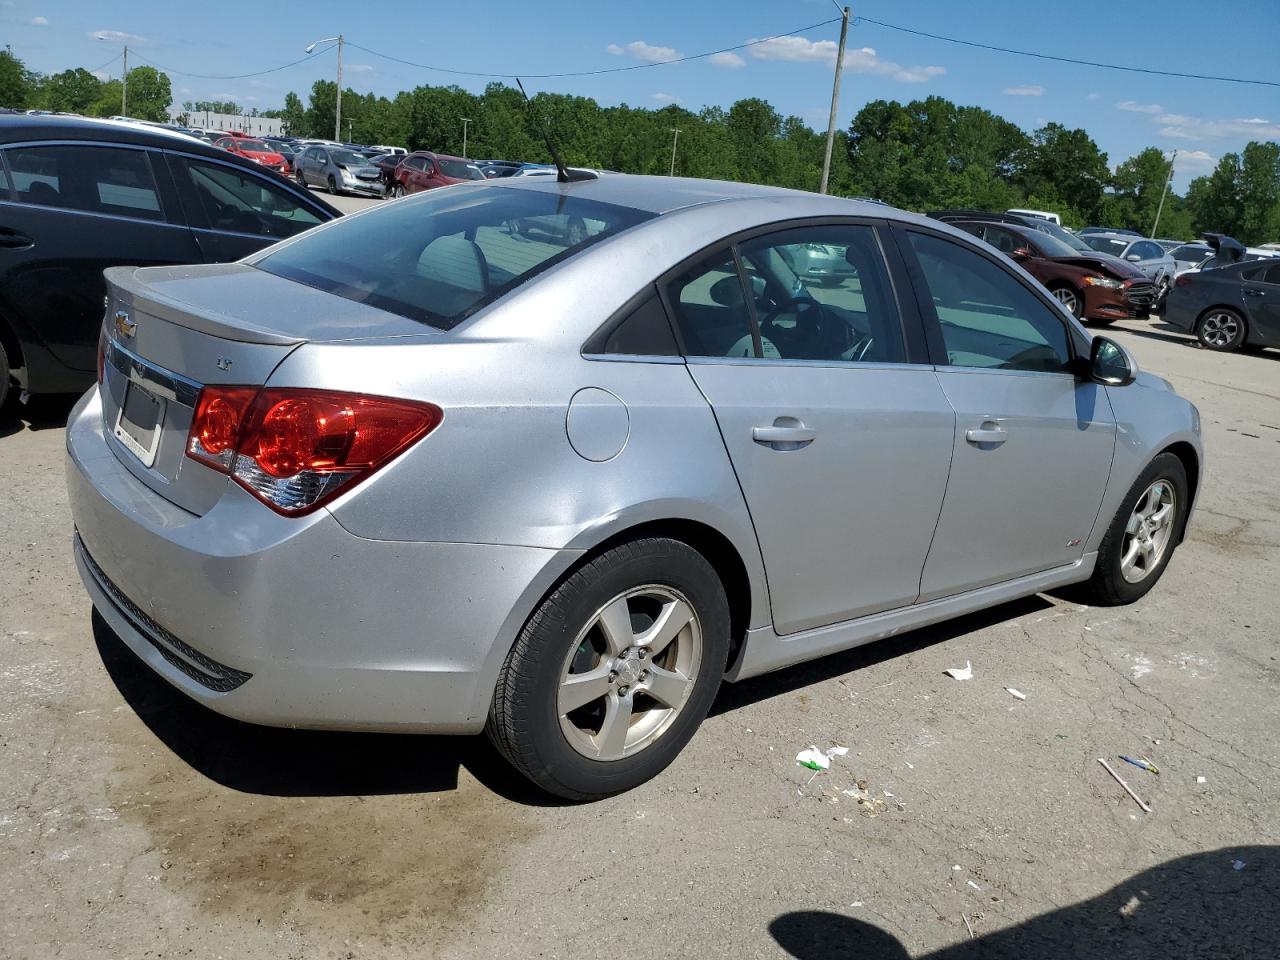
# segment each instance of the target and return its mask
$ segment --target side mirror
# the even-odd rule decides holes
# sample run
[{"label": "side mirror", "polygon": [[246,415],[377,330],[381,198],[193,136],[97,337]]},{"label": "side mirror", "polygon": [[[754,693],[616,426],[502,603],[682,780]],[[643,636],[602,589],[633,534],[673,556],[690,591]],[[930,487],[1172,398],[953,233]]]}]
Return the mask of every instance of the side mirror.
[{"label": "side mirror", "polygon": [[1021,247],[1013,251],[1011,255],[1015,261],[1020,261],[1030,259],[1033,255],[1032,251],[1027,247]]},{"label": "side mirror", "polygon": [[1092,341],[1089,364],[1089,378],[1098,383],[1110,386],[1126,386],[1135,380],[1138,370],[1136,361],[1128,351],[1117,342],[1106,337],[1096,336]]},{"label": "side mirror", "polygon": [[1130,262],[1140,262],[1142,258],[1137,254],[1131,253],[1126,256],[1125,259]]}]

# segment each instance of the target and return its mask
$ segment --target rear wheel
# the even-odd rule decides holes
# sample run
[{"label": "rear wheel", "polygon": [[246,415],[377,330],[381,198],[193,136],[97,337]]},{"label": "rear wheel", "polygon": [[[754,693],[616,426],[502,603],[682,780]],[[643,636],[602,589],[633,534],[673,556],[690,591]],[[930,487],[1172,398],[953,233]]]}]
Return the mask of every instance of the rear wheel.
[{"label": "rear wheel", "polygon": [[10,392],[11,386],[11,369],[9,363],[8,357],[3,344],[0,344],[0,417],[3,416],[4,408]]},{"label": "rear wheel", "polygon": [[651,538],[617,546],[586,564],[553,591],[528,621],[501,670],[486,728],[487,735],[514,766],[545,791],[571,800],[595,799],[635,787],[661,772],[680,752],[705,717],[724,673],[729,643],[729,613],[726,595],[714,568],[702,555],[681,541]]},{"label": "rear wheel", "polygon": [[405,188],[402,183],[396,182],[391,189],[391,195],[394,200],[405,196]]},{"label": "rear wheel", "polygon": [[1219,351],[1230,351],[1238,349],[1244,341],[1246,331],[1244,318],[1235,311],[1225,308],[1215,308],[1201,317],[1196,326],[1196,335],[1200,342],[1208,349]]},{"label": "rear wheel", "polygon": [[1082,318],[1083,310],[1083,299],[1073,287],[1063,284],[1051,288],[1051,292],[1060,303],[1078,319]]},{"label": "rear wheel", "polygon": [[1097,605],[1117,605],[1131,603],[1145,595],[1161,577],[1182,535],[1189,503],[1189,493],[1185,468],[1179,458],[1168,452],[1156,457],[1138,477],[1126,495],[1100,546],[1094,574],[1084,586],[1085,599]]},{"label": "rear wheel", "polygon": [[332,195],[337,195],[339,192],[334,175],[329,175],[327,179],[327,184],[328,192]]}]

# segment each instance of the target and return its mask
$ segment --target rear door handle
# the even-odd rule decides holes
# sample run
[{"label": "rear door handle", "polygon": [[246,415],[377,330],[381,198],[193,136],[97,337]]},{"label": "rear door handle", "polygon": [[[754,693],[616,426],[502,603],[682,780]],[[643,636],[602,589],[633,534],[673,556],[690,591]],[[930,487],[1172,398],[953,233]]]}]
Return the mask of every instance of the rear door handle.
[{"label": "rear door handle", "polygon": [[1243,292],[1248,296],[1257,297],[1265,296],[1265,292],[1257,289],[1245,288]]},{"label": "rear door handle", "polygon": [[807,427],[795,417],[777,417],[773,424],[753,427],[752,434],[754,442],[782,450],[798,449],[811,443],[816,438],[816,431]]},{"label": "rear door handle", "polygon": [[29,237],[12,229],[0,227],[0,247],[12,249],[24,249],[34,246],[34,241]]},{"label": "rear door handle", "polygon": [[987,421],[979,428],[974,428],[966,431],[966,438],[968,442],[979,445],[984,444],[991,444],[996,445],[1004,443],[1008,437],[1007,430],[994,421]]}]

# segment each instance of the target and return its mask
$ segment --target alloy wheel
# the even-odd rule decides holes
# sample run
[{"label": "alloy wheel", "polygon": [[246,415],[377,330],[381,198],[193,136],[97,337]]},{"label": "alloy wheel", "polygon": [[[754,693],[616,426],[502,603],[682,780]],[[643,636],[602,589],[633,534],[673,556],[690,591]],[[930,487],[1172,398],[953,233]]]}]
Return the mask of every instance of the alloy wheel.
[{"label": "alloy wheel", "polygon": [[652,584],[634,588],[611,599],[591,617],[585,629],[578,635],[565,660],[557,696],[557,710],[561,731],[574,750],[590,759],[607,761],[629,757],[651,745],[669,729],[690,698],[699,671],[703,642],[701,624],[692,604],[681,593],[668,586]]},{"label": "alloy wheel", "polygon": [[1054,295],[1063,306],[1075,316],[1079,316],[1079,303],[1077,295],[1074,290],[1067,287],[1058,287],[1053,292]]},{"label": "alloy wheel", "polygon": [[1126,525],[1121,555],[1121,574],[1128,583],[1140,583],[1159,566],[1171,541],[1177,506],[1174,487],[1168,480],[1160,479],[1153,482],[1139,498]]},{"label": "alloy wheel", "polygon": [[1212,347],[1220,349],[1227,347],[1235,341],[1240,331],[1240,319],[1233,314],[1222,312],[1216,312],[1210,314],[1203,319],[1201,326],[1201,337],[1206,344]]}]

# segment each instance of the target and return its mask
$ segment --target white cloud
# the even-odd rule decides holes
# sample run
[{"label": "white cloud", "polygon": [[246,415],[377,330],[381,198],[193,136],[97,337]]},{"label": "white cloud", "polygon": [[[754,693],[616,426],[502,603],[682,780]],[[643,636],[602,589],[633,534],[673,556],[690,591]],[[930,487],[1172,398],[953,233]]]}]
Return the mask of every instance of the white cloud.
[{"label": "white cloud", "polygon": [[90,32],[88,36],[95,39],[119,42],[145,42],[144,38],[134,34],[122,31],[114,30],[99,30]]},{"label": "white cloud", "polygon": [[666,104],[672,104],[681,102],[679,97],[663,92],[659,92],[652,95],[652,99],[658,102]]},{"label": "white cloud", "polygon": [[1115,104],[1116,109],[1124,111],[1146,114],[1159,114],[1163,112],[1163,108],[1156,104],[1144,104],[1129,100],[1119,102]]},{"label": "white cloud", "polygon": [[367,64],[346,64],[345,69],[355,73],[361,73],[373,71],[374,69],[373,65]]},{"label": "white cloud", "polygon": [[708,58],[711,64],[721,67],[733,69],[745,66],[745,60],[736,53],[727,51],[714,54]]},{"label": "white cloud", "polygon": [[643,41],[637,40],[622,46],[612,42],[606,49],[609,53],[618,56],[629,55],[641,61],[656,63],[677,59],[680,55],[674,48],[649,44]]},{"label": "white cloud", "polygon": [[[762,42],[754,41],[750,51],[753,57],[763,60],[818,62],[834,65],[838,52],[838,45],[831,40],[812,41],[802,37],[790,36],[769,38]],[[946,72],[944,67],[936,66],[918,66],[904,67],[896,62],[881,59],[873,48],[866,47],[846,51],[844,66],[852,72],[887,76],[904,83],[921,83]]]},{"label": "white cloud", "polygon": [[1234,137],[1240,137],[1273,139],[1280,138],[1280,123],[1259,117],[1239,118],[1205,118],[1168,112],[1159,104],[1143,104],[1132,101],[1122,101],[1115,105],[1118,110],[1143,114],[1148,116],[1151,122],[1160,126],[1159,134],[1167,138],[1193,141]]},{"label": "white cloud", "polygon": [[1092,92],[1087,95],[1087,100],[1091,101],[1096,101],[1100,99],[1102,95],[1096,92]]},{"label": "white cloud", "polygon": [[1011,87],[1003,89],[1003,94],[1011,96],[1025,96],[1038,97],[1043,95],[1045,91],[1043,87],[1039,85],[1025,85],[1023,86]]},{"label": "white cloud", "polygon": [[92,75],[101,81],[106,82],[113,78],[105,70],[93,70],[95,71],[90,71]]},{"label": "white cloud", "polygon": [[33,26],[49,26],[49,20],[43,16],[36,16],[30,21]]},{"label": "white cloud", "polygon": [[1209,168],[1215,166],[1218,159],[1204,150],[1191,150],[1189,151],[1179,151],[1176,162],[1178,165],[1199,168]]}]

